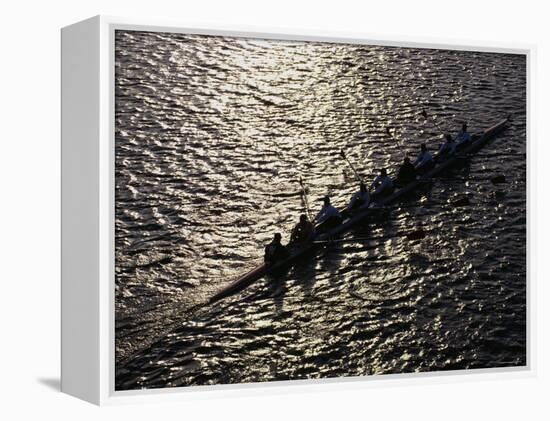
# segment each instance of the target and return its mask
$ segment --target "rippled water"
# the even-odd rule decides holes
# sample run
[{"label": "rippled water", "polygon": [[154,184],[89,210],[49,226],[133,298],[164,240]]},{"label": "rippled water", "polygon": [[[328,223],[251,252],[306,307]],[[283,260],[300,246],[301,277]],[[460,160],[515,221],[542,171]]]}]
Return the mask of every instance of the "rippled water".
[{"label": "rippled water", "polygon": [[[526,59],[521,55],[197,36],[179,34],[116,31],[116,389],[128,389],[511,366],[526,365]],[[430,234],[424,239],[412,242],[401,236],[379,241],[352,241],[331,245],[278,278],[261,279],[241,293],[210,306],[205,303],[211,295],[261,261],[263,246],[277,230],[287,235],[303,208],[298,180],[301,175],[308,187],[311,207],[320,208],[319,199],[330,193],[336,206],[345,204],[356,187],[353,175],[338,153],[343,147],[360,172],[369,178],[381,165],[393,169],[406,152],[415,154],[422,140],[437,148],[441,130],[455,132],[464,120],[475,133],[511,114],[511,126],[464,164],[345,236],[350,239],[405,233],[420,226]],[[453,206],[458,197],[470,199],[469,206]],[[504,173],[505,184],[492,184],[491,178]],[[427,123],[418,113],[425,107],[433,121]],[[388,138],[385,128],[391,127],[398,141]]]}]

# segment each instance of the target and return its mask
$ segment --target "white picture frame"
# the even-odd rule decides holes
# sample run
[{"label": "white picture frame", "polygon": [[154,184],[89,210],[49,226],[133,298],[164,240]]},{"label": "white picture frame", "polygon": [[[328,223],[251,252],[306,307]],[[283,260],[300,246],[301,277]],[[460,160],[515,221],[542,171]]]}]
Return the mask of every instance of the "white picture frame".
[{"label": "white picture frame", "polygon": [[[406,382],[412,384],[486,379],[503,376],[524,377],[534,375],[534,360],[531,336],[533,307],[530,267],[529,243],[531,236],[530,217],[527,223],[528,256],[527,261],[527,363],[526,367],[482,369],[471,372],[445,372],[341,378],[309,381],[304,380],[267,383],[191,387],[134,391],[115,391],[114,384],[114,88],[114,31],[119,29],[262,38],[278,40],[321,41],[404,47],[439,48],[474,51],[525,54],[527,58],[527,121],[530,128],[531,88],[530,80],[535,50],[533,46],[488,44],[483,42],[464,45],[455,40],[391,39],[367,34],[324,33],[296,30],[288,34],[272,28],[215,27],[193,28],[174,22],[97,16],[62,29],[62,297],[62,391],[98,405],[135,402],[186,399],[190,396],[204,398],[217,394],[227,395],[260,394],[276,389],[277,393],[364,387],[378,387],[389,384]],[[530,130],[528,130],[527,148],[528,184],[530,177]],[[530,190],[528,186],[526,208],[530,209]]]}]

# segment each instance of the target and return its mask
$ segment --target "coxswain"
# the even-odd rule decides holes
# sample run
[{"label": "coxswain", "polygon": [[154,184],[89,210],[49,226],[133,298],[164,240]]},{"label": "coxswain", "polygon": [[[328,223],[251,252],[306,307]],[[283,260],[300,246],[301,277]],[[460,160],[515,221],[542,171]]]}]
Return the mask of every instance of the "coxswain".
[{"label": "coxswain", "polygon": [[467,127],[467,123],[463,123],[461,129],[457,135],[455,140],[458,148],[460,148],[466,146],[472,139],[471,134],[468,132]]},{"label": "coxswain", "polygon": [[448,134],[444,137],[446,138],[446,142],[442,144],[438,152],[437,158],[445,158],[450,157],[454,155],[456,150],[456,144],[450,134]]},{"label": "coxswain", "polygon": [[433,158],[431,154],[427,149],[426,145],[423,143],[421,146],[421,151],[416,159],[413,163],[415,168],[418,173],[423,173],[430,170],[434,165]]},{"label": "coxswain", "polygon": [[314,220],[318,227],[324,229],[324,230],[332,228],[342,223],[342,217],[339,211],[332,205],[328,196],[325,196],[323,200],[324,203],[320,211]]},{"label": "coxswain", "polygon": [[356,210],[365,209],[369,207],[370,203],[370,195],[368,190],[363,182],[361,181],[359,191],[354,194],[351,199],[350,202],[346,208],[348,212]]},{"label": "coxswain", "polygon": [[312,241],[315,234],[315,229],[312,223],[310,222],[305,214],[301,214],[299,221],[292,231],[291,235],[290,244],[299,244],[301,245],[306,244]]},{"label": "coxswain", "polygon": [[264,262],[268,265],[272,265],[287,258],[289,254],[287,248],[281,244],[281,238],[282,238],[280,233],[275,233],[272,241],[265,247]]},{"label": "coxswain", "polygon": [[400,167],[398,171],[397,179],[397,183],[401,186],[407,185],[408,184],[416,179],[416,170],[415,166],[411,163],[410,159],[407,155],[404,159],[403,163]]},{"label": "coxswain", "polygon": [[394,190],[394,186],[393,181],[387,174],[387,170],[384,168],[382,168],[379,175],[375,178],[371,186],[371,190],[374,192],[370,195],[374,198],[385,196],[392,194]]}]

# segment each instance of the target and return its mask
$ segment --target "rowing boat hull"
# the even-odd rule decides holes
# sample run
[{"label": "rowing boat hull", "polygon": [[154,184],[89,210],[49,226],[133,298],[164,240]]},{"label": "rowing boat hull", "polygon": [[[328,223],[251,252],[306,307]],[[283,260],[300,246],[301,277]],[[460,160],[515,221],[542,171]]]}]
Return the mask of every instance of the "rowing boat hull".
[{"label": "rowing boat hull", "polygon": [[[362,222],[378,208],[379,209],[416,190],[426,182],[446,170],[452,167],[462,160],[460,157],[452,157],[441,163],[418,179],[397,190],[391,195],[380,200],[364,211],[358,213],[330,231],[319,235],[316,240],[322,241],[336,237]],[[270,266],[263,264],[256,267],[222,289],[210,299],[210,304],[237,293],[246,288],[253,283],[267,274],[276,272],[292,265],[302,257],[320,247],[319,243],[311,243],[305,247],[292,251],[290,257],[274,265]],[[487,142],[505,129],[509,119],[504,119],[493,126],[485,130],[479,138],[460,151],[460,155],[469,155],[479,150]]]},{"label": "rowing boat hull", "polygon": [[264,263],[256,267],[222,289],[208,300],[212,303],[237,293],[243,290],[253,283],[267,274],[276,272],[292,265],[303,256],[309,252],[313,251],[318,245],[312,243],[306,247],[304,247],[292,252],[290,257],[276,264],[269,266]]},{"label": "rowing boat hull", "polygon": [[[462,158],[456,157],[452,157],[437,165],[431,170],[418,179],[395,191],[393,194],[381,199],[364,211],[355,215],[344,223],[332,230],[328,233],[321,235],[318,239],[322,241],[336,236],[347,231],[352,227],[362,221],[371,214],[378,208],[382,208],[411,192],[415,191],[429,180],[460,162]],[[460,151],[460,155],[467,155],[477,151],[487,142],[505,129],[508,119],[504,119],[495,125],[485,130],[479,138]]]}]

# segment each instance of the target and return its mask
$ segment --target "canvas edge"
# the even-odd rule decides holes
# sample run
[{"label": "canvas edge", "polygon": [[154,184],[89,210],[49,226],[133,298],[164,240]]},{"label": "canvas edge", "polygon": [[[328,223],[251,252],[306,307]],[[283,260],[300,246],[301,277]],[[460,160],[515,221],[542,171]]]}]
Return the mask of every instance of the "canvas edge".
[{"label": "canvas edge", "polygon": [[101,53],[98,40],[100,19],[95,17],[61,29],[61,234],[61,391],[92,403],[100,404],[99,388],[101,371],[99,362],[100,336],[98,321],[100,313],[99,287],[101,283],[98,271],[99,233],[98,219],[99,205],[99,193],[97,180],[99,172],[98,148],[100,135],[99,130],[99,62]]}]

